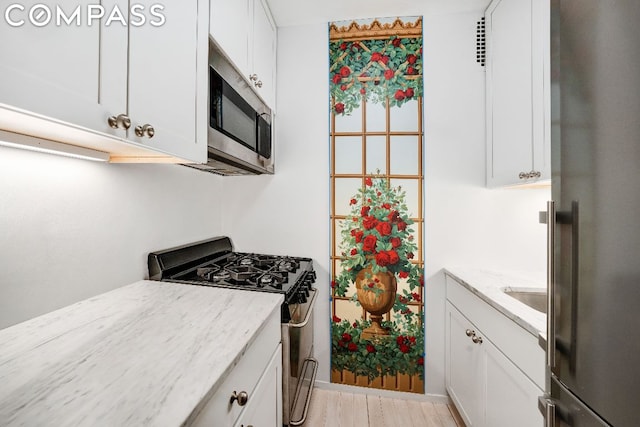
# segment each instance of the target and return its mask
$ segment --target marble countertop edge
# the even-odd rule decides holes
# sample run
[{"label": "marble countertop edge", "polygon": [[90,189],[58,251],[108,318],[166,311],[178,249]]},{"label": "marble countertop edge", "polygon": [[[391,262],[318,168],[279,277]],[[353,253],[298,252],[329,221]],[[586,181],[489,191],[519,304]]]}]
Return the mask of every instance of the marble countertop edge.
[{"label": "marble countertop edge", "polygon": [[444,273],[450,276],[492,307],[538,338],[546,339],[546,315],[505,294],[505,290],[535,291],[540,290],[546,290],[544,273],[537,273],[513,271],[495,271],[469,267],[452,266],[444,269]]}]

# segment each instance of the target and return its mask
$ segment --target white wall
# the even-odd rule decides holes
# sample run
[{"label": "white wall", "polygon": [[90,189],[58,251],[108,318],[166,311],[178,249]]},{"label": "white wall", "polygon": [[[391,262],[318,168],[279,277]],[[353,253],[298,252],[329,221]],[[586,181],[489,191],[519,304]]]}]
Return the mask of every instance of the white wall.
[{"label": "white wall", "polygon": [[0,328],[5,327],[98,294],[147,277],[147,254],[152,251],[221,234],[221,204],[217,200],[221,186],[221,177],[176,165],[158,165],[106,164],[0,147]]},{"label": "white wall", "polygon": [[[485,172],[484,127],[484,71],[475,63],[475,25],[482,12],[433,15],[424,16],[425,87],[426,249],[426,387],[429,394],[444,395],[444,267],[458,264],[500,269],[542,271],[545,267],[545,228],[537,223],[539,210],[544,210],[549,190],[489,190],[484,188]],[[318,381],[329,381],[330,367],[329,246],[329,149],[327,24],[279,28],[278,38],[277,171],[275,176],[224,179],[223,190],[229,203],[223,212],[223,231],[232,237],[238,249],[313,257],[318,275],[317,286],[322,294],[315,315],[315,353],[320,362]]]}]

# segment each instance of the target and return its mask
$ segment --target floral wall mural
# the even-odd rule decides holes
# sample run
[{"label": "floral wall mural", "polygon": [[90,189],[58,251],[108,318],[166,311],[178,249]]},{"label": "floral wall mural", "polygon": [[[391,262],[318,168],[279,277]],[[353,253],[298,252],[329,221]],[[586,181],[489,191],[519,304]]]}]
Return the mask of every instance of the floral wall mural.
[{"label": "floral wall mural", "polygon": [[424,392],[423,205],[423,138],[422,99],[423,93],[422,18],[410,17],[330,23],[329,28],[331,134],[331,154],[332,314],[332,382],[420,393]]}]

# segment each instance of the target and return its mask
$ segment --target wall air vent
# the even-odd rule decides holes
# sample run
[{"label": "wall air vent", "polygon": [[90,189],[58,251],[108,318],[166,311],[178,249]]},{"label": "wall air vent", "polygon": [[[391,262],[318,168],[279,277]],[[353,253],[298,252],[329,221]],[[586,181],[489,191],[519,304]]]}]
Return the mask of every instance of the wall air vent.
[{"label": "wall air vent", "polygon": [[485,22],[485,18],[483,17],[477,22],[476,37],[476,62],[478,63],[483,67],[485,66],[486,52]]}]

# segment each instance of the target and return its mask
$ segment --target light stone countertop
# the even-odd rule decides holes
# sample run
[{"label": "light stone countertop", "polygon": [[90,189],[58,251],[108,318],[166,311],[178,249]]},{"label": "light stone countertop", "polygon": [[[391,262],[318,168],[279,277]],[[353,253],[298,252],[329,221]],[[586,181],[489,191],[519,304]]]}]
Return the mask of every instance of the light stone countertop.
[{"label": "light stone countertop", "polygon": [[282,305],[283,297],[279,294],[226,289],[151,281],[140,281],[13,326],[0,331],[0,426],[180,426],[201,400],[221,384],[243,352],[259,333],[265,320]]},{"label": "light stone countertop", "polygon": [[480,298],[535,336],[546,339],[546,315],[505,294],[503,290],[522,290],[527,291],[546,290],[546,279],[544,273],[537,274],[528,272],[499,272],[475,268],[461,267],[451,267],[445,269],[445,274],[452,277]]}]

